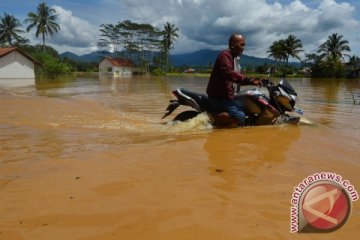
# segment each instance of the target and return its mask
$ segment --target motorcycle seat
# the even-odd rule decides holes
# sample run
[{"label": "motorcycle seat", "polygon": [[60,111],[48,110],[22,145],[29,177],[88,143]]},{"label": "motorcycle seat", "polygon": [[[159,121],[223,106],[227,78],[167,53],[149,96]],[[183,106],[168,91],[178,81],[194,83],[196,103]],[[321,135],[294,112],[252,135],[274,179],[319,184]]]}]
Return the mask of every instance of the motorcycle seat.
[{"label": "motorcycle seat", "polygon": [[207,95],[205,94],[196,93],[185,89],[183,88],[179,88],[180,92],[194,100],[199,106],[202,112],[203,111],[209,111],[209,110],[211,107],[211,105]]}]

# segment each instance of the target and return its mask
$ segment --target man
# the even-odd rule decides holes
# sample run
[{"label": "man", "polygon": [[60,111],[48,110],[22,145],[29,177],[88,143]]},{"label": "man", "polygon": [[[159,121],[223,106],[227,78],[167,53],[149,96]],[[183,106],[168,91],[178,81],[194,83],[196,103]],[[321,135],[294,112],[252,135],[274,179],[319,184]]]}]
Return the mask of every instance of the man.
[{"label": "man", "polygon": [[239,56],[242,54],[245,46],[245,38],[236,32],[229,37],[229,48],[220,52],[213,67],[207,88],[207,93],[214,110],[218,112],[227,112],[229,116],[238,120],[240,125],[243,126],[245,121],[245,114],[243,108],[233,100],[235,92],[234,83],[242,85],[261,85],[261,80],[248,78],[235,69],[234,61],[237,61]]}]

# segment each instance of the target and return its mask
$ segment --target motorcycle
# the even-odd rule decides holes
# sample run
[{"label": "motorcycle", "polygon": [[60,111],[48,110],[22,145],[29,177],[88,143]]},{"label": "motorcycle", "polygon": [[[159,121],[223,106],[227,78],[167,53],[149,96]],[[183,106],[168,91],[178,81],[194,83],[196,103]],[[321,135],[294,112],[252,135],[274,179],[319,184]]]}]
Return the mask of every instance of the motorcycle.
[{"label": "motorcycle", "polygon": [[[244,111],[246,115],[245,126],[272,125],[276,123],[288,123],[297,124],[300,120],[299,116],[292,116],[287,113],[291,112],[295,112],[301,115],[303,114],[303,110],[295,108],[295,104],[297,99],[297,93],[287,80],[282,80],[277,84],[275,84],[269,80],[263,80],[262,84],[268,91],[268,95],[264,92],[262,87],[258,87],[248,90],[237,91],[233,100],[244,106]],[[207,95],[193,92],[183,88],[178,88],[172,92],[176,99],[171,100],[162,119],[173,113],[180,105],[192,107],[195,110],[189,110],[182,112],[175,116],[174,121],[186,121],[195,117],[201,113],[207,113],[214,127],[238,127],[239,123],[238,120],[231,117],[225,112],[218,112],[214,111],[208,98]]]}]

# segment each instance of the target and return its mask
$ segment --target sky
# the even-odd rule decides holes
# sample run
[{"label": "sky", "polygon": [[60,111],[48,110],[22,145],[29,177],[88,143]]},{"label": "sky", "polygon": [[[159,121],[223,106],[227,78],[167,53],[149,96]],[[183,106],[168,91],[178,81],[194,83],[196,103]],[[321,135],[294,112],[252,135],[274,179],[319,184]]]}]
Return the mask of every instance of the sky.
[{"label": "sky", "polygon": [[[259,57],[268,57],[267,51],[273,42],[285,38],[291,33],[301,40],[305,53],[315,53],[318,48],[331,34],[336,33],[343,36],[343,39],[348,40],[351,51],[350,55],[360,56],[360,0],[354,0],[200,0],[46,0],[47,5],[55,9],[58,16],[58,22],[61,30],[52,38],[48,37],[47,42],[60,53],[67,51],[73,52],[79,55],[85,54],[98,50],[97,45],[99,38],[99,28],[100,24],[116,23],[126,20],[139,23],[147,23],[162,29],[167,21],[179,28],[179,37],[175,43],[172,53],[188,53],[202,49],[211,49],[218,50],[227,48],[228,37],[235,32],[241,33],[246,39],[246,48],[243,54]],[[29,12],[36,12],[37,5],[43,1],[33,0],[0,0],[0,15],[7,13],[14,16],[22,22]],[[24,35],[34,44],[41,44],[41,38],[36,39],[34,31]],[[27,24],[22,24],[24,30]]]}]

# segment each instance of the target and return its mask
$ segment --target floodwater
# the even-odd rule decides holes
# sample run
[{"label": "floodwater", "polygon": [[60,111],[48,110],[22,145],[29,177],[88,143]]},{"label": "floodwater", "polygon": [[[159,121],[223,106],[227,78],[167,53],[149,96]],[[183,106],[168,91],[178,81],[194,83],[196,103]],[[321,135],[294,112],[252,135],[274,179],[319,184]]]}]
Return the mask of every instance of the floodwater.
[{"label": "floodwater", "polygon": [[[171,89],[181,86],[204,93],[208,78],[182,77],[154,78],[139,77],[121,79],[80,78],[60,84],[42,84],[13,88],[0,88],[0,239],[12,240],[23,239],[80,239],[182,239],[356,239],[360,228],[360,201],[353,202],[351,215],[345,225],[335,232],[323,234],[290,234],[290,216],[291,198],[295,187],[307,176],[321,172],[334,172],[349,180],[360,193],[360,120],[360,105],[353,104],[352,93],[360,92],[360,81],[293,79],[289,80],[299,94],[298,107],[305,111],[300,125],[283,125],[228,129],[213,129],[204,114],[189,122],[171,125],[170,117],[162,121],[161,117],[171,98]],[[187,108],[178,108],[177,113]]]}]

